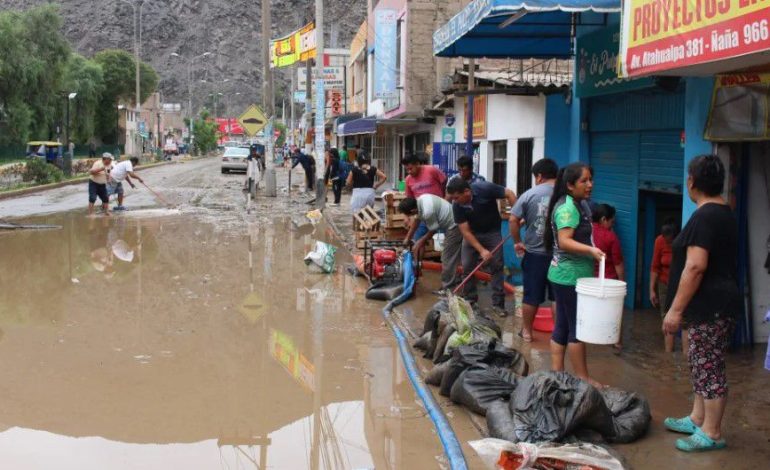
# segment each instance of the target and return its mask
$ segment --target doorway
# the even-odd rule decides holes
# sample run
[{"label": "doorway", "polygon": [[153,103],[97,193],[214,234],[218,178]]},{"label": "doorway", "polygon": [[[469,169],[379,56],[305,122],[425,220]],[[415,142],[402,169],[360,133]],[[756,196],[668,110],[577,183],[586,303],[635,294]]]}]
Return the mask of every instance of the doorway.
[{"label": "doorway", "polygon": [[650,273],[655,239],[660,233],[662,225],[669,220],[673,220],[677,226],[681,226],[683,202],[681,193],[640,190],[639,195],[639,237],[637,255],[636,291],[635,306],[645,308],[652,308],[649,296]]}]

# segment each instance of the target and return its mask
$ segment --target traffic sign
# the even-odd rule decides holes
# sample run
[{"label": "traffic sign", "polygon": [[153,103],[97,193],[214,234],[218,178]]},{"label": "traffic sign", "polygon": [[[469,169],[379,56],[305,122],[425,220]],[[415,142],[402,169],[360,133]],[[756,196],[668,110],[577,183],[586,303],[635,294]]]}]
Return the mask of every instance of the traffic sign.
[{"label": "traffic sign", "polygon": [[260,108],[255,105],[251,105],[238,119],[238,121],[249,136],[254,136],[267,125],[268,119]]}]

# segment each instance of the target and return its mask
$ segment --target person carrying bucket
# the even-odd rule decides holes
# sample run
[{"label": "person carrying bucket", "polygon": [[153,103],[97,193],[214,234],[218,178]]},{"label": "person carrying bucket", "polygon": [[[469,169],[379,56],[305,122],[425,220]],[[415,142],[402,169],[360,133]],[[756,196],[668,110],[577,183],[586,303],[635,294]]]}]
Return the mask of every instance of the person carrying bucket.
[{"label": "person carrying bucket", "polygon": [[551,248],[553,256],[548,273],[557,305],[555,325],[551,341],[551,362],[552,370],[563,371],[565,354],[569,355],[574,375],[596,386],[602,385],[590,378],[587,365],[585,345],[576,338],[577,314],[577,297],[576,286],[578,278],[592,278],[594,273],[594,261],[603,259],[606,255],[592,244],[592,226],[591,211],[587,201],[591,195],[593,187],[593,171],[586,163],[574,162],[559,171],[549,205],[545,240],[546,246]]}]

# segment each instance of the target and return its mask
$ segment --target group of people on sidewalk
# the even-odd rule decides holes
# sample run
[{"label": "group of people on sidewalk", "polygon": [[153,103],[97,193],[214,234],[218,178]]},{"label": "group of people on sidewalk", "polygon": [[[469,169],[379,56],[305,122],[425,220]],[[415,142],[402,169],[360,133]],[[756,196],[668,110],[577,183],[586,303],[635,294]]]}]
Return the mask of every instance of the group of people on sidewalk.
[{"label": "group of people on sidewalk", "polygon": [[[535,186],[517,197],[511,189],[489,182],[473,172],[473,160],[463,157],[458,162],[458,174],[450,178],[418,154],[404,157],[406,197],[397,208],[410,219],[405,243],[410,243],[418,256],[431,236],[443,232],[441,290],[434,293],[443,295],[461,283],[456,267],[461,264],[463,273],[470,273],[482,260],[491,276],[492,310],[502,316],[506,316],[501,220],[497,201],[504,198],[512,207],[508,223],[517,256],[522,257],[523,297],[521,339],[532,342],[532,326],[537,310],[549,298],[556,318],[550,344],[552,370],[565,370],[565,357],[569,357],[574,375],[601,387],[588,373],[586,346],[576,338],[577,308],[577,279],[596,276],[600,260],[605,259],[606,277],[624,280],[625,272],[619,239],[613,230],[616,211],[611,205],[590,203],[595,181],[592,167],[578,161],[560,169],[550,158],[537,161],[532,169]],[[662,328],[666,351],[673,350],[674,336],[680,334],[689,361],[695,397],[690,415],[683,418],[666,418],[666,429],[690,435],[675,442],[678,449],[688,452],[719,449],[726,445],[720,433],[727,395],[725,356],[742,304],[737,281],[738,222],[722,196],[726,171],[718,157],[707,155],[693,159],[688,168],[687,191],[697,209],[680,234],[674,221],[665,221],[655,245],[650,284],[650,300],[663,314]],[[460,294],[474,305],[479,300],[475,279],[470,279]]]},{"label": "group of people on sidewalk", "polygon": [[117,195],[117,204],[112,210],[125,210],[123,204],[125,192],[122,183],[127,182],[131,187],[136,188],[131,178],[144,182],[135,172],[139,164],[139,159],[135,157],[113,164],[113,157],[111,153],[105,152],[100,159],[96,160],[89,171],[88,192],[88,214],[93,216],[95,204],[97,199],[101,200],[103,213],[109,216],[109,198],[113,195]]}]

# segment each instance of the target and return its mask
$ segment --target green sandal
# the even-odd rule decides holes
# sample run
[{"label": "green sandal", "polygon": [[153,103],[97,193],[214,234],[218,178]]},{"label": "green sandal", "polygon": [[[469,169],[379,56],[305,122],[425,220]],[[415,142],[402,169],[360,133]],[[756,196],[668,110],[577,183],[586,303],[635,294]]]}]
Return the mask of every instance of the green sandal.
[{"label": "green sandal", "polygon": [[716,440],[716,441],[707,436],[700,428],[696,428],[696,432],[689,437],[677,439],[676,444],[677,449],[684,452],[699,452],[722,449],[726,447],[726,443],[724,439]]},{"label": "green sandal", "polygon": [[691,419],[689,415],[682,418],[673,418],[669,417],[664,420],[664,425],[668,430],[684,434],[694,434],[698,428]]}]

